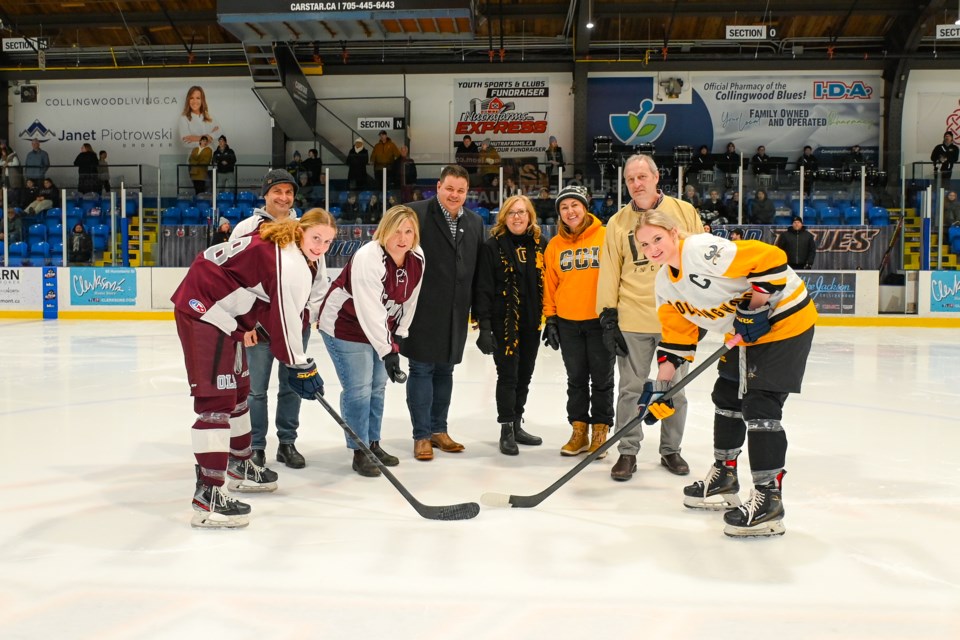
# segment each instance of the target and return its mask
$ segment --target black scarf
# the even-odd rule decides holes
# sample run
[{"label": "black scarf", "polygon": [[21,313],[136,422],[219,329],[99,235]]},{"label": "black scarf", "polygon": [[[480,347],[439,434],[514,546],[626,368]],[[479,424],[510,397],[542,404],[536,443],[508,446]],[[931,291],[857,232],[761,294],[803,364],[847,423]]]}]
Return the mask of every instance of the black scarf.
[{"label": "black scarf", "polygon": [[497,237],[497,244],[501,263],[504,273],[504,288],[498,293],[505,299],[505,305],[503,343],[504,355],[509,356],[515,355],[519,342],[519,333],[521,306],[520,297],[520,278],[522,272],[516,256],[517,247],[526,246],[528,250],[533,250],[533,264],[528,253],[527,269],[535,268],[538,300],[543,301],[543,284],[544,262],[542,241],[534,241],[530,231],[515,242],[508,231]]}]

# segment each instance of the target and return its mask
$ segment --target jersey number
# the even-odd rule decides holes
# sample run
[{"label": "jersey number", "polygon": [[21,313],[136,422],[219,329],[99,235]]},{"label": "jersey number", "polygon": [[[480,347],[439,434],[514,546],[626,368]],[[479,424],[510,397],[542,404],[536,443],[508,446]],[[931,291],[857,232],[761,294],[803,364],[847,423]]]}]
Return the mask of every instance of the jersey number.
[{"label": "jersey number", "polygon": [[240,252],[250,244],[253,239],[249,236],[245,236],[232,241],[214,245],[205,250],[203,254],[204,258],[219,266],[223,265],[228,259]]}]

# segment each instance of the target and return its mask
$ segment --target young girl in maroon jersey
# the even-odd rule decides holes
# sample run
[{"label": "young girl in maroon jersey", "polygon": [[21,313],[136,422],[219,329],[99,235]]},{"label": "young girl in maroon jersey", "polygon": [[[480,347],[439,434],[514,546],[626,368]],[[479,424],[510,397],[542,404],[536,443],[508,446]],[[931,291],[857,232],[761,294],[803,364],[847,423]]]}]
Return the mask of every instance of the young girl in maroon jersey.
[{"label": "young girl in maroon jersey", "polygon": [[323,257],[337,233],[333,217],[322,209],[313,209],[298,220],[264,222],[257,233],[211,247],[197,257],[172,299],[197,419],[191,428],[197,478],[193,507],[197,511],[191,524],[196,527],[241,527],[247,525],[250,506],[224,494],[221,487],[229,475],[229,489],[242,492],[275,491],[277,473],[251,463],[250,421],[246,400],[249,389],[249,378],[243,346],[257,343],[257,326],[262,327],[275,357],[287,366],[291,387],[303,398],[312,398],[324,388],[313,360],[305,356],[302,339],[303,316],[312,289],[314,264]]}]

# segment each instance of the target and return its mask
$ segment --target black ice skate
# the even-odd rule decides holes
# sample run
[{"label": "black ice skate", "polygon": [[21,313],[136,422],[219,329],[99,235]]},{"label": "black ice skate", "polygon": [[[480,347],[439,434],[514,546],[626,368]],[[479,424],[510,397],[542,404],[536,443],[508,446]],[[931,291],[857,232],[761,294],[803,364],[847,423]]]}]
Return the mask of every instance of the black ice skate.
[{"label": "black ice skate", "polygon": [[684,506],[693,509],[722,510],[738,508],[741,504],[738,494],[740,488],[737,473],[736,466],[729,466],[723,461],[715,461],[708,472],[704,480],[697,481],[684,488]]},{"label": "black ice skate", "polygon": [[764,485],[757,485],[753,491],[747,503],[724,514],[725,525],[724,534],[733,537],[759,537],[783,535],[786,531],[782,521],[785,512],[782,502],[781,490],[776,480]]},{"label": "black ice skate", "polygon": [[191,507],[197,512],[192,517],[191,525],[196,528],[240,528],[248,525],[251,507],[247,504],[234,499],[226,495],[219,486],[201,484],[199,468],[197,466],[197,482]]},{"label": "black ice skate", "polygon": [[268,468],[254,464],[251,459],[241,460],[230,456],[227,472],[228,486],[231,491],[247,493],[270,492],[277,490],[278,474]]}]

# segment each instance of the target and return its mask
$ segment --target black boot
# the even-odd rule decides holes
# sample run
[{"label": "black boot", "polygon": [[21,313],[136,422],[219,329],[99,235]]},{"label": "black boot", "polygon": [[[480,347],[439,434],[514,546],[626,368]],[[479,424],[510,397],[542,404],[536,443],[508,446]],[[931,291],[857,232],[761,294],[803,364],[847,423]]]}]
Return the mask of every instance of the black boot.
[{"label": "black boot", "polygon": [[359,475],[367,477],[377,477],[381,475],[381,472],[378,466],[368,458],[364,452],[360,450],[354,450],[352,467]]},{"label": "black boot", "polygon": [[542,444],[542,438],[536,436],[524,431],[522,428],[522,418],[517,418],[513,423],[513,429],[515,442],[518,444],[537,446]]},{"label": "black boot", "polygon": [[380,445],[380,441],[372,441],[369,448],[385,466],[396,466],[400,463],[398,458],[384,451]]},{"label": "black boot", "polygon": [[501,423],[501,434],[499,442],[499,447],[502,454],[509,455],[518,455],[519,451],[514,436],[514,423]]},{"label": "black boot", "polygon": [[281,443],[278,448],[277,455],[277,461],[286,464],[287,468],[300,469],[305,467],[305,459],[297,450],[293,443],[289,443],[285,444]]}]

